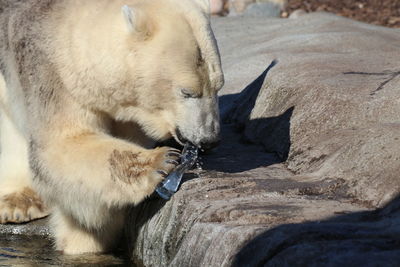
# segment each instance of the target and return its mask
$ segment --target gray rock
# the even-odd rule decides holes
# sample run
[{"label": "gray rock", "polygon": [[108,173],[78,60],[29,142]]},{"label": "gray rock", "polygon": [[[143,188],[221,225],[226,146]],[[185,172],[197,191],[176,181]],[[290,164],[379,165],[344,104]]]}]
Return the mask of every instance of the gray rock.
[{"label": "gray rock", "polygon": [[33,236],[48,237],[51,235],[50,232],[48,225],[48,219],[42,219],[40,220],[36,220],[32,222],[24,224],[6,224],[4,225],[0,224],[0,235],[12,235]]},{"label": "gray rock", "polygon": [[[234,16],[238,15],[245,14],[252,16],[258,16],[279,17],[280,13],[284,8],[286,4],[286,0],[228,0],[229,15]],[[250,8],[250,11],[246,10]]]},{"label": "gray rock", "polygon": [[238,135],[228,126],[224,126],[222,145],[213,153],[204,157],[204,170],[198,177],[195,173],[188,177],[179,191],[167,202],[154,197],[132,210],[127,229],[128,242],[132,257],[139,266],[229,266],[244,259],[237,257],[252,258],[260,264],[266,252],[264,249],[246,251],[246,245],[270,230],[284,224],[300,224],[311,221],[322,221],[334,215],[363,211],[368,209],[334,192],[339,185],[329,179],[321,181],[303,181],[294,178],[292,173],[272,154],[267,154],[258,146],[241,144]]},{"label": "gray rock", "polygon": [[[398,136],[399,132],[399,93],[397,79],[400,31],[364,24],[327,14],[308,14],[292,20],[249,18],[231,18],[215,20],[214,24],[222,53],[227,83],[222,91],[221,106],[225,121],[233,124],[242,134],[237,134],[225,125],[222,145],[215,153],[205,157],[205,171],[200,177],[187,180],[175,196],[167,204],[154,199],[141,205],[132,212],[132,224],[128,230],[133,257],[146,266],[291,266],[295,265],[326,266],[347,265],[350,261],[353,266],[397,266],[400,249],[399,199],[393,199],[398,192],[399,150]],[[240,93],[241,85],[266,69],[274,58],[278,62]],[[241,144],[241,140],[263,145],[270,154],[263,154],[259,147]],[[373,211],[377,205],[385,208]]]},{"label": "gray rock", "polygon": [[302,9],[298,9],[292,12],[291,13],[288,18],[291,19],[296,19],[301,16],[306,14],[308,13],[304,10]]},{"label": "gray rock", "polygon": [[243,13],[244,16],[252,16],[269,17],[273,17],[277,18],[280,17],[281,9],[281,8],[278,4],[271,2],[263,2],[259,3],[253,3],[248,6]]},{"label": "gray rock", "polygon": [[[279,62],[268,72],[267,77],[253,83],[236,100],[237,105],[229,107],[225,120],[234,123],[243,129],[243,135],[246,140],[264,145],[267,151],[277,153],[294,173],[314,179],[331,179],[343,181],[348,195],[374,205],[384,205],[399,193],[400,183],[399,175],[400,165],[400,67],[398,63],[400,59],[400,31],[361,23],[325,14],[312,14],[303,16],[295,20],[288,20],[279,27],[266,26],[263,35],[259,33],[257,44],[262,42],[263,52],[257,51],[257,56],[261,58],[265,54],[274,54]],[[265,36],[270,37],[265,42]]]},{"label": "gray rock", "polygon": [[[363,212],[344,215],[324,221],[292,225],[283,225],[259,235],[245,246],[235,257],[234,266],[258,266],[261,262],[266,266],[388,266],[398,266],[400,259],[400,252],[398,230],[399,213],[394,211],[399,208],[400,201],[398,199],[382,211],[370,212]],[[392,214],[393,216],[388,216],[388,213]]]}]

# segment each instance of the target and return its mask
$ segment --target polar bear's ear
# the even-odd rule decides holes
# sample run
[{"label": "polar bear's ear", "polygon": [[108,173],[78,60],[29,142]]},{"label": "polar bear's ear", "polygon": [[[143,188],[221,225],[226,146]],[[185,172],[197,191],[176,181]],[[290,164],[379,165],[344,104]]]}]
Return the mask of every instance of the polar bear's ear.
[{"label": "polar bear's ear", "polygon": [[138,22],[137,21],[137,14],[134,9],[133,9],[127,5],[124,5],[121,9],[128,29],[131,33],[138,31],[137,26]]}]

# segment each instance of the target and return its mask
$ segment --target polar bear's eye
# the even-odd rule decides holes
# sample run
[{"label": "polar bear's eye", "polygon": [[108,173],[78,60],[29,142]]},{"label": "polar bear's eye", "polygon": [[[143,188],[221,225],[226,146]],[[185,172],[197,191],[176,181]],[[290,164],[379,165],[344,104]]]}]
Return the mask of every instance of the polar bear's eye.
[{"label": "polar bear's eye", "polygon": [[182,96],[185,98],[195,98],[196,96],[195,94],[188,89],[186,88],[182,88],[181,91]]}]

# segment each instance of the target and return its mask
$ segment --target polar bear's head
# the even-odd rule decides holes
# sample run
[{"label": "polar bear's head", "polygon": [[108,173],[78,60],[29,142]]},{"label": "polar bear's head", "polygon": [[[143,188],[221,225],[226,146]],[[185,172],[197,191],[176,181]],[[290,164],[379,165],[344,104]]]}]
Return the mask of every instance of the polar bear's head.
[{"label": "polar bear's head", "polygon": [[63,5],[60,12],[50,22],[46,23],[49,36],[54,36],[54,61],[59,68],[62,83],[76,101],[92,110],[97,110],[119,121],[134,121],[142,127],[146,134],[157,140],[161,140],[173,137],[180,143],[188,141],[206,148],[217,142],[219,137],[219,116],[217,94],[224,82],[218,49],[210,24],[208,0],[87,0],[75,5],[67,1],[60,1]]},{"label": "polar bear's head", "polygon": [[135,94],[131,102],[126,100],[119,113],[121,118],[128,116],[138,122],[149,135],[158,140],[168,138],[172,136],[181,143],[188,141],[207,149],[218,142],[220,129],[217,93],[223,84],[223,77],[218,49],[211,28],[207,9],[209,8],[208,0],[155,0],[151,1],[140,1],[136,4],[122,6],[122,13],[126,26],[125,40],[129,51],[126,55],[125,61],[129,68]]}]

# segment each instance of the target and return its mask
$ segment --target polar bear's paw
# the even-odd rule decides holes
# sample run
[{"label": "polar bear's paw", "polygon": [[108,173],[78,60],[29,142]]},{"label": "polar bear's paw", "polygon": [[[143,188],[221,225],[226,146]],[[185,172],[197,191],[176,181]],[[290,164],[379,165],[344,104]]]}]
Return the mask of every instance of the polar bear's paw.
[{"label": "polar bear's paw", "polygon": [[48,215],[48,211],[40,198],[31,188],[26,187],[21,190],[1,196],[0,197],[0,223],[22,223],[45,217]]},{"label": "polar bear's paw", "polygon": [[168,147],[162,147],[154,150],[155,155],[156,153],[155,159],[152,163],[151,165],[151,169],[159,176],[161,175],[160,180],[157,182],[161,182],[179,163],[178,160],[181,155],[180,151],[176,149]]},{"label": "polar bear's paw", "polygon": [[137,201],[140,201],[147,196],[154,192],[155,188],[178,163],[178,160],[180,155],[180,151],[169,147],[161,147],[143,152],[119,151],[115,150],[110,157],[110,164],[111,178],[115,181],[119,181],[133,187],[137,194]]},{"label": "polar bear's paw", "polygon": [[144,191],[148,195],[154,192],[155,189],[166,177],[179,163],[178,161],[181,155],[180,151],[176,149],[168,147],[161,147],[155,149],[152,151],[154,156],[153,159],[149,165],[150,175],[147,175],[149,181],[144,184],[146,185]]}]

